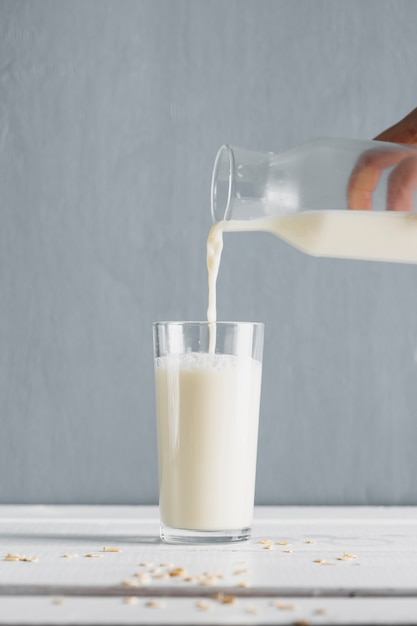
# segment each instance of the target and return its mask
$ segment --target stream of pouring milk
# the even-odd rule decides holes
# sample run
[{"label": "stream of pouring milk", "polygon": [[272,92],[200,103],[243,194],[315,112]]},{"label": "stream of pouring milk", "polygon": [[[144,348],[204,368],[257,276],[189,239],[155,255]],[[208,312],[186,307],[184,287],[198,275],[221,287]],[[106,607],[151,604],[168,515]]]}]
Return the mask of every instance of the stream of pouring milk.
[{"label": "stream of pouring milk", "polygon": [[207,244],[207,258],[208,280],[208,302],[207,319],[209,323],[209,354],[215,353],[217,311],[216,298],[216,287],[223,246],[223,235],[224,227],[228,222],[222,221],[213,225],[209,233]]}]

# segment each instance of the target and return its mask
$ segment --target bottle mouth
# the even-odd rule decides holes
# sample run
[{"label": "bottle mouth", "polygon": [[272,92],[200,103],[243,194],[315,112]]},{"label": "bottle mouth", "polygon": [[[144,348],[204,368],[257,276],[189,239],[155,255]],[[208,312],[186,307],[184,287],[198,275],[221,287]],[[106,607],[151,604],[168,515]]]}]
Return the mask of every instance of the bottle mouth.
[{"label": "bottle mouth", "polygon": [[218,222],[229,218],[234,181],[233,177],[234,167],[234,156],[233,151],[230,145],[223,145],[217,153],[214,165],[211,187],[211,213],[213,222]]}]

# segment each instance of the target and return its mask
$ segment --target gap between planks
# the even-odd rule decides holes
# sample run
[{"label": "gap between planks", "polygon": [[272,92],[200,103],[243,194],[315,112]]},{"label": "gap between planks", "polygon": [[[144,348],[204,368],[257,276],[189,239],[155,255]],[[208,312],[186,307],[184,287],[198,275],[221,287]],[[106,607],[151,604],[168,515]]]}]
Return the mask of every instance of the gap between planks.
[{"label": "gap between planks", "polygon": [[326,589],[315,588],[277,587],[242,588],[223,586],[224,587],[215,586],[204,589],[200,587],[184,589],[170,586],[128,588],[115,586],[33,585],[8,585],[0,585],[0,596],[50,596],[83,597],[157,597],[200,598],[212,597],[215,593],[222,593],[241,598],[273,598],[277,597],[300,598],[417,598],[417,588],[403,589],[381,588],[376,589],[368,588],[359,589],[355,588]]}]

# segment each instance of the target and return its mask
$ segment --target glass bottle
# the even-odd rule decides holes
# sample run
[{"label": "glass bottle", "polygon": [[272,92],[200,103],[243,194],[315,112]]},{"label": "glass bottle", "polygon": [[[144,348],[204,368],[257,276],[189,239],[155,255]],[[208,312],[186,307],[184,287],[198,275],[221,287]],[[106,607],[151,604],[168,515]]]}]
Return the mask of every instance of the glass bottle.
[{"label": "glass bottle", "polygon": [[221,222],[223,231],[261,230],[271,232],[302,251],[311,255],[411,263],[417,263],[417,147],[382,142],[345,139],[317,139],[282,153],[262,153],[226,145],[220,148],[214,164],[211,193],[211,206],[213,222]]}]

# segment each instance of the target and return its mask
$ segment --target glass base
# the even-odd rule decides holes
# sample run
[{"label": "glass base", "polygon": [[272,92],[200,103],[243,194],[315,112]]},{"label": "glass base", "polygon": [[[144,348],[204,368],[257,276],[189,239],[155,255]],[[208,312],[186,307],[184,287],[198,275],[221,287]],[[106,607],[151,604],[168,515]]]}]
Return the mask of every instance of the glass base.
[{"label": "glass base", "polygon": [[249,527],[229,530],[209,531],[202,531],[182,529],[172,528],[165,525],[160,525],[160,534],[161,540],[167,543],[184,544],[214,544],[240,542],[250,539],[251,535],[251,530]]}]

